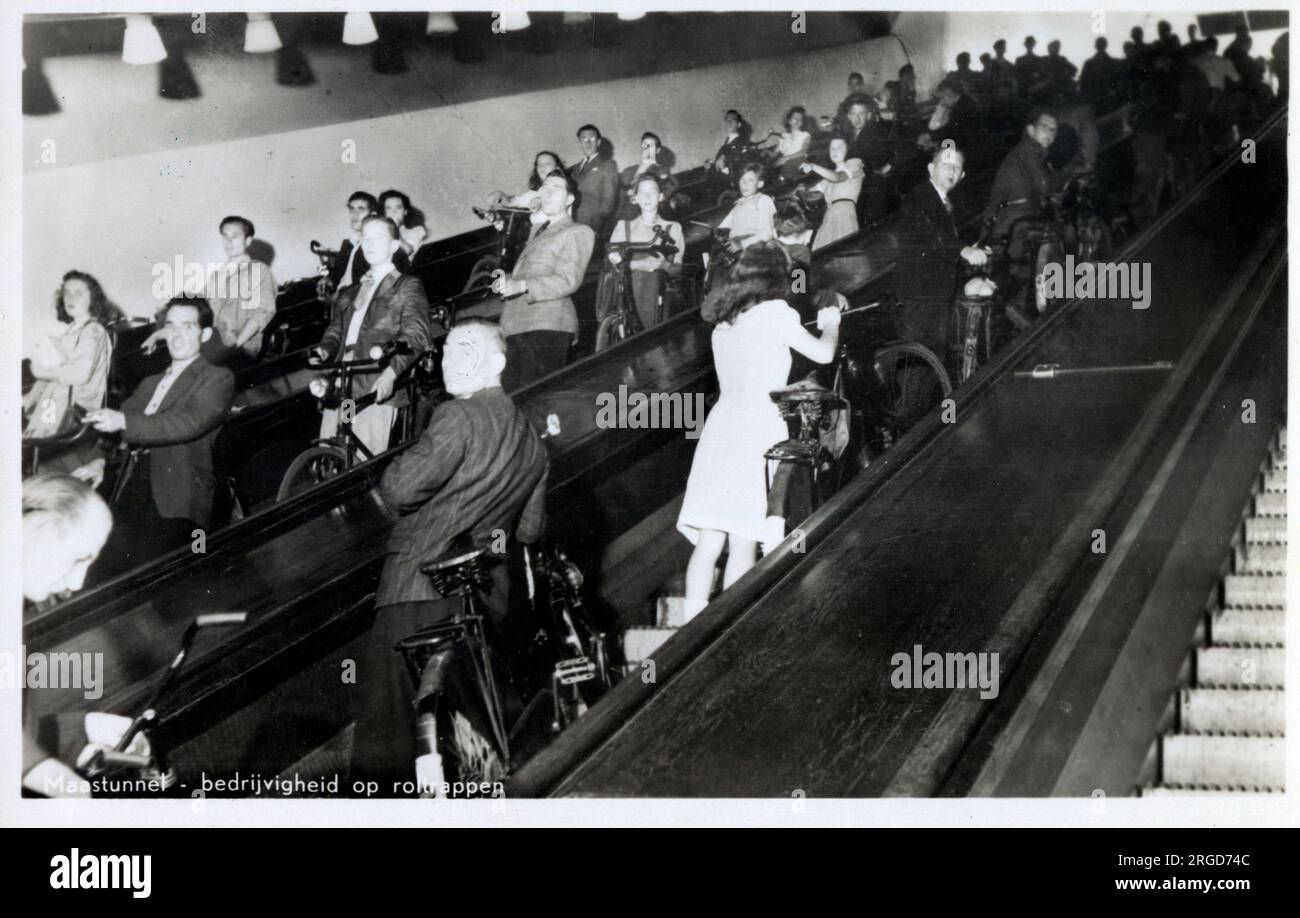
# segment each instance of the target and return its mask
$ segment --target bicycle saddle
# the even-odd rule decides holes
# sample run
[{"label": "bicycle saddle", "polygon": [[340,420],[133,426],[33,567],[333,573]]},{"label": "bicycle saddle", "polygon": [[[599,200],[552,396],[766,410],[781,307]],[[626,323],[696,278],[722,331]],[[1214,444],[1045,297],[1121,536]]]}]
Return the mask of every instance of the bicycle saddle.
[{"label": "bicycle saddle", "polygon": [[429,577],[432,586],[442,596],[468,592],[473,588],[486,586],[491,579],[484,568],[486,548],[479,548],[435,561],[420,565],[420,571]]},{"label": "bicycle saddle", "polygon": [[812,380],[803,380],[790,386],[770,392],[772,402],[793,406],[808,405],[816,405],[825,410],[833,409],[841,406],[842,400],[837,393]]}]

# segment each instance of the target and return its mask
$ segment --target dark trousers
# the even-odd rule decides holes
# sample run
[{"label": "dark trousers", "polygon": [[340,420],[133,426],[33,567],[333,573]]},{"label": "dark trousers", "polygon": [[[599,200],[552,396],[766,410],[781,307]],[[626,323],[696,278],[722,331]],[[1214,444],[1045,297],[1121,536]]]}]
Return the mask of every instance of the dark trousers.
[{"label": "dark trousers", "polygon": [[[459,613],[463,605],[459,596],[427,601],[399,603],[379,607],[356,668],[357,692],[353,708],[356,720],[351,758],[350,792],[355,796],[367,796],[366,790],[355,790],[356,781],[377,783],[378,791],[371,796],[386,797],[416,796],[412,787],[402,788],[402,784],[415,781],[416,735],[416,689],[402,653],[393,648],[398,642],[428,626],[447,620]],[[504,620],[508,597],[509,572],[505,564],[492,567],[493,584],[490,592],[480,598],[489,616],[489,641],[498,647],[501,633],[507,630]]]},{"label": "dark trousers", "polygon": [[502,376],[503,389],[508,393],[516,390],[535,380],[561,369],[566,365],[572,335],[568,332],[546,330],[520,333],[507,338],[506,367]]},{"label": "dark trousers", "polygon": [[159,512],[151,492],[149,455],[140,457],[118,502],[111,508],[114,521],[108,541],[87,578],[87,586],[97,584],[117,574],[139,566],[192,541],[194,529],[203,528],[191,519],[163,517]]}]

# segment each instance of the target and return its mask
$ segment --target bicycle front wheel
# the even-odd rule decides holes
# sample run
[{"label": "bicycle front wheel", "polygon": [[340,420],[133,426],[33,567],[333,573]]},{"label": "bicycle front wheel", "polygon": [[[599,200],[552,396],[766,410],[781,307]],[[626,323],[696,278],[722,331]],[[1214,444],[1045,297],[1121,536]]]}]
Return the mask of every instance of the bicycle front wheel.
[{"label": "bicycle front wheel", "polygon": [[600,352],[617,344],[626,339],[627,335],[626,324],[623,320],[621,315],[616,312],[608,315],[601,321],[597,331],[595,343],[595,351]]},{"label": "bicycle front wheel", "polygon": [[331,445],[316,445],[302,452],[292,461],[283,478],[277,493],[276,500],[283,501],[340,475],[348,469],[348,462],[346,453],[342,448]]},{"label": "bicycle front wheel", "polygon": [[881,348],[873,358],[873,370],[875,377],[875,422],[878,438],[890,443],[900,437],[922,417],[940,404],[952,391],[951,381],[942,363],[934,353],[922,345],[912,342],[904,342]]}]

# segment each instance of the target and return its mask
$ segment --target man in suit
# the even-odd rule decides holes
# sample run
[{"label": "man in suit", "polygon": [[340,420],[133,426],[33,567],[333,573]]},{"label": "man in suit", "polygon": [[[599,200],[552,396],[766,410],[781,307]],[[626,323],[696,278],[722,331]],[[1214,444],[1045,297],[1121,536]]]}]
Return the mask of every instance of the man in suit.
[{"label": "man in suit", "polygon": [[572,296],[583,283],[596,241],[592,229],[574,221],[568,213],[575,200],[574,179],[561,172],[553,172],[544,179],[539,191],[544,222],[537,225],[509,276],[502,275],[492,282],[492,290],[506,301],[500,319],[500,328],[507,342],[505,388],[511,391],[565,366],[570,345],[576,341],[579,327]]},{"label": "man in suit", "polygon": [[[439,597],[419,567],[447,557],[453,542],[500,553],[503,533],[525,544],[537,541],[543,530],[548,463],[545,447],[531,425],[501,388],[501,374],[506,365],[505,342],[498,328],[483,319],[470,319],[449,331],[442,356],[443,382],[453,399],[438,406],[420,440],[396,458],[385,471],[379,490],[398,518],[389,536],[386,559],[375,600],[376,617],[358,673],[359,697],[352,760],[352,780],[377,780],[381,796],[397,796],[393,784],[415,778],[414,689],[395,643],[426,626],[447,619],[460,609],[459,596]],[[484,598],[499,637],[511,634],[507,611],[505,563],[492,565],[493,587]],[[528,628],[520,621],[519,640]]]},{"label": "man in suit", "polygon": [[583,157],[569,168],[578,189],[578,200],[572,216],[573,221],[591,227],[597,239],[603,242],[608,240],[620,201],[619,169],[614,159],[601,153],[602,135],[596,126],[588,124],[579,129],[577,136]]},{"label": "man in suit", "polygon": [[893,152],[887,131],[878,119],[878,107],[871,97],[863,96],[849,104],[846,126],[840,134],[847,144],[846,160],[855,158],[862,161],[864,169],[864,180],[858,203],[859,223],[865,227],[884,216],[888,211],[893,184],[891,179]]},{"label": "man in suit", "polygon": [[737,110],[728,110],[724,115],[724,126],[726,137],[715,155],[711,164],[711,170],[715,178],[713,188],[719,193],[723,190],[736,188],[745,166],[756,159],[757,155],[752,138],[752,129]]},{"label": "man in suit", "polygon": [[974,266],[987,263],[987,254],[982,248],[962,245],[957,234],[949,194],[964,176],[964,155],[957,147],[948,146],[937,149],[927,167],[929,179],[912,188],[903,198],[895,233],[897,249],[893,278],[894,290],[899,299],[899,309],[895,321],[900,337],[923,344],[947,364],[949,347],[949,316],[958,281],[958,258]]},{"label": "man in suit", "polygon": [[[373,456],[386,450],[396,410],[407,402],[404,390],[393,397],[396,380],[444,330],[431,328],[430,311],[422,282],[413,276],[400,273],[393,262],[393,243],[398,237],[398,229],[390,219],[372,214],[362,221],[360,243],[361,253],[370,267],[357,283],[340,290],[330,322],[310,362],[327,362],[340,352],[346,360],[368,360],[372,349],[399,340],[409,345],[409,353],[393,355],[385,369],[353,374],[353,399],[373,391],[377,400],[353,416],[352,430]],[[338,410],[328,409],[322,412],[321,438],[332,437],[338,428]]]},{"label": "man in suit", "polygon": [[379,213],[379,206],[376,198],[368,192],[356,191],[349,198],[347,204],[349,220],[353,235],[341,243],[338,258],[328,274],[336,290],[357,283],[370,267],[360,246],[362,224],[367,217]]},{"label": "man in suit", "polygon": [[[201,344],[213,335],[214,314],[205,298],[175,297],[165,310],[164,333],[171,361],[166,373],[145,378],[118,411],[106,408],[89,413],[85,418],[101,432],[121,431],[125,444],[149,448],[147,463],[148,496],[142,496],[143,514],[119,527],[127,534],[128,552],[145,559],[189,541],[195,528],[205,528],[210,524],[215,482],[211,447],[229,411],[234,392],[235,377],[229,369],[214,367],[200,356]],[[78,471],[78,477],[103,478],[103,458]],[[144,481],[143,467],[136,467],[135,481]]]}]

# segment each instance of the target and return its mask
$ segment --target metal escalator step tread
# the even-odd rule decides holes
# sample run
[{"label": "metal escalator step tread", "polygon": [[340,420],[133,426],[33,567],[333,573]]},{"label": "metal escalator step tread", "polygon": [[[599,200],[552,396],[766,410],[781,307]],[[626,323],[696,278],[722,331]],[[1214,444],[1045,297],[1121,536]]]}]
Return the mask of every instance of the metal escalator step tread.
[{"label": "metal escalator step tread", "polygon": [[1162,783],[1168,785],[1251,787],[1282,787],[1285,783],[1285,737],[1273,737],[1201,735],[1175,735],[1162,737]]},{"label": "metal escalator step tread", "polygon": [[1180,726],[1183,734],[1222,733],[1268,735],[1282,735],[1285,730],[1285,693],[1278,690],[1253,690],[1192,688],[1180,692]]},{"label": "metal escalator step tread", "polygon": [[1287,479],[1286,470],[1276,469],[1265,470],[1262,476],[1262,491],[1271,493],[1275,492],[1285,494],[1287,490]]},{"label": "metal escalator step tread", "polygon": [[1281,544],[1257,543],[1245,543],[1237,546],[1235,550],[1234,573],[1241,574],[1285,574],[1287,545]]},{"label": "metal escalator step tread", "polygon": [[1210,619],[1210,640],[1213,645],[1282,645],[1285,639],[1285,610],[1274,608],[1241,608],[1229,607],[1218,610]]},{"label": "metal escalator step tread", "polygon": [[1285,792],[1283,788],[1206,787],[1200,786],[1174,786],[1165,785],[1141,789],[1139,796],[1146,797],[1173,796],[1249,795],[1264,795],[1281,793]]},{"label": "metal escalator step tread", "polygon": [[1285,517],[1261,517],[1259,518],[1246,518],[1245,523],[1246,542],[1251,543],[1286,543],[1287,529]]},{"label": "metal escalator step tread", "polygon": [[1287,513],[1287,496],[1285,491],[1264,491],[1254,496],[1254,512],[1255,516],[1279,517],[1285,517]]},{"label": "metal escalator step tread", "polygon": [[1223,583],[1223,603],[1225,607],[1256,607],[1279,608],[1284,607],[1286,596],[1286,578],[1282,575],[1260,574],[1232,574],[1225,577]]},{"label": "metal escalator step tread", "polygon": [[1242,687],[1283,688],[1285,684],[1285,657],[1284,648],[1277,646],[1260,647],[1252,646],[1213,646],[1198,648],[1196,652],[1196,687]]},{"label": "metal escalator step tread", "polygon": [[630,627],[624,632],[623,639],[624,657],[628,664],[635,664],[646,660],[676,632],[677,628],[637,627]]}]

